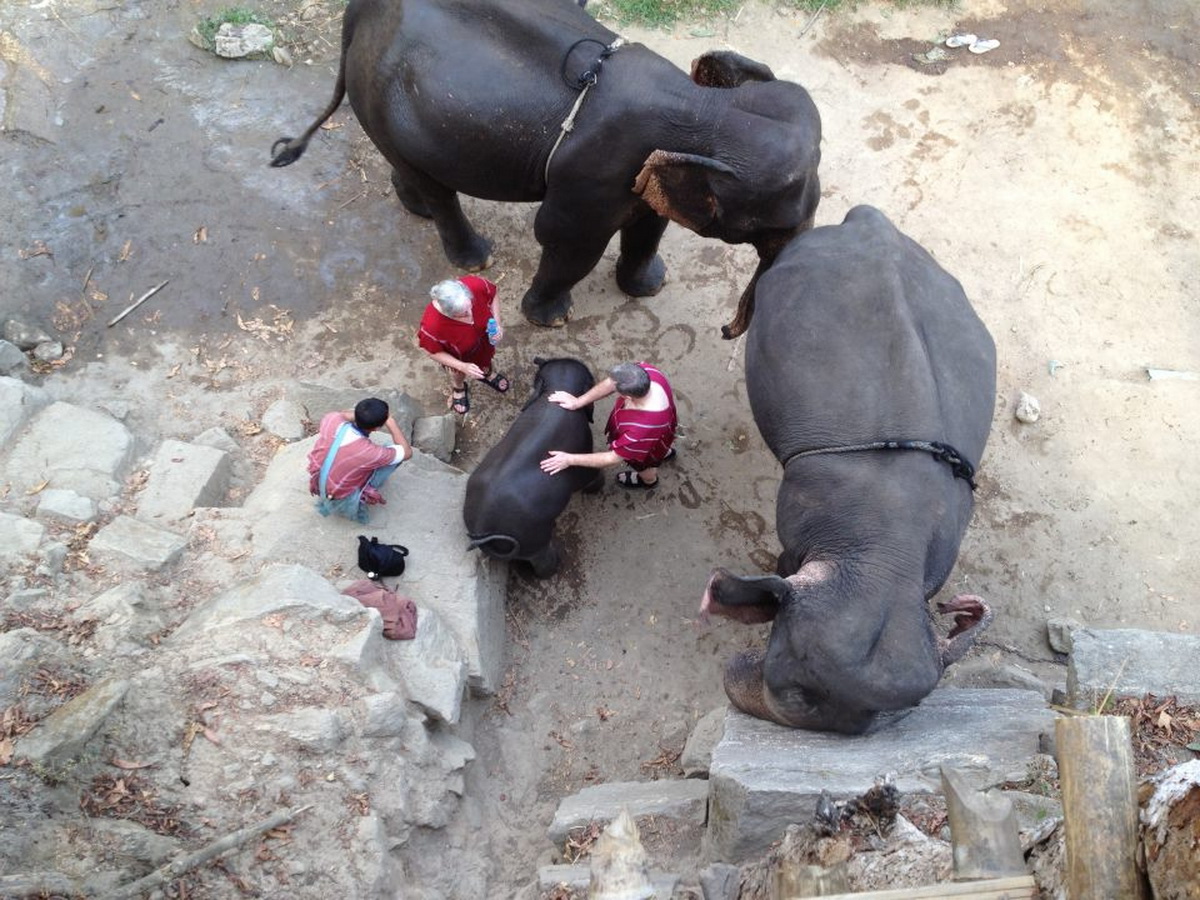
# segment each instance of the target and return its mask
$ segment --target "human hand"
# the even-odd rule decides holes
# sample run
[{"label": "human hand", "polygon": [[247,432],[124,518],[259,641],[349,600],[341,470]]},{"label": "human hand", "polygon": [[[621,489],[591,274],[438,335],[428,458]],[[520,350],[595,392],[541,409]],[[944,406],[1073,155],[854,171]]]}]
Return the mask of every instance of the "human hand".
[{"label": "human hand", "polygon": [[549,474],[553,475],[571,466],[570,458],[571,454],[564,451],[555,451],[551,450],[546,458],[541,460],[539,464],[541,470]]},{"label": "human hand", "polygon": [[467,377],[477,380],[481,380],[484,376],[484,371],[477,365],[472,363],[468,363],[463,365],[460,371]]},{"label": "human hand", "polygon": [[570,410],[578,409],[580,405],[579,398],[565,391],[559,390],[551,393],[547,398],[549,402],[557,403],[565,409]]}]

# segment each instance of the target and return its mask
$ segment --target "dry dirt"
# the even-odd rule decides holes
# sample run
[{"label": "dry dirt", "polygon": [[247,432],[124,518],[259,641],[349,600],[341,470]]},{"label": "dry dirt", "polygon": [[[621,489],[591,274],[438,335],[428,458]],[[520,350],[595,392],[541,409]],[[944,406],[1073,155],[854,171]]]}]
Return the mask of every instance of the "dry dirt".
[{"label": "dry dirt", "polygon": [[[957,276],[998,343],[999,377],[994,429],[980,472],[975,518],[946,591],[983,594],[998,613],[980,653],[1060,681],[1064,671],[1044,640],[1046,619],[1064,616],[1093,625],[1190,632],[1200,624],[1193,449],[1200,437],[1197,380],[1148,380],[1146,367],[1200,373],[1199,249],[1194,228],[1200,217],[1200,13],[1189,0],[1061,2],[971,0],[951,9],[901,9],[869,4],[853,12],[817,16],[749,3],[733,21],[682,24],[670,32],[622,30],[684,66],[706,49],[730,46],[809,88],[825,121],[819,225],[835,223],[856,203],[877,205]],[[338,22],[324,6],[300,25],[295,67],[219,61],[185,43],[193,22],[223,4],[177,0],[105,7],[97,0],[47,0],[0,11],[1,171],[12,188],[1,228],[2,308],[60,333],[72,358],[44,377],[64,382],[79,403],[122,400],[147,449],[157,436],[191,437],[213,425],[254,421],[290,379],[405,389],[433,411],[444,403],[443,383],[412,343],[428,283],[452,274],[429,224],[404,214],[391,194],[385,167],[344,106],[301,163],[283,171],[266,168],[270,142],[307,124],[331,93]],[[599,371],[618,359],[653,359],[671,376],[681,403],[680,458],[654,494],[578,496],[559,523],[570,557],[558,577],[539,583],[514,570],[509,585],[509,669],[503,692],[477,709],[471,739],[479,751],[469,786],[487,858],[463,864],[490,868],[498,896],[527,880],[535,864],[552,858],[544,833],[559,799],[590,783],[666,776],[694,721],[721,702],[720,667],[730,653],[762,640],[766,631],[723,624],[700,630],[693,621],[708,572],[717,563],[747,573],[773,569],[776,464],[762,445],[747,409],[739,345],[719,338],[753,263],[753,251],[710,242],[672,226],[663,244],[671,280],[656,299],[631,302],[613,284],[614,248],[578,289],[569,326],[549,332],[517,321],[516,304],[534,270],[533,208],[465,200],[468,211],[498,245],[493,277],[513,312],[498,360],[517,385],[508,398],[479,392],[460,438],[460,464],[468,470],[513,418],[538,355],[577,355]],[[956,29],[999,39],[1000,48],[979,57],[961,49],[930,66],[913,59]],[[169,286],[114,328],[105,324],[135,296],[166,278]],[[1042,419],[1026,426],[1012,416],[1022,390],[1041,401]],[[416,882],[445,864],[435,853],[412,874]],[[293,6],[267,3],[262,8],[279,17]]]}]

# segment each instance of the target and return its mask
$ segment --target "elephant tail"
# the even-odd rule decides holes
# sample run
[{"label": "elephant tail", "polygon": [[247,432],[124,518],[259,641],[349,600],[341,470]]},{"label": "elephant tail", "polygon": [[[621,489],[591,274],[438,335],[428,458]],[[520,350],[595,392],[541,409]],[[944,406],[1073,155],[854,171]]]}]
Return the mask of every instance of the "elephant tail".
[{"label": "elephant tail", "polygon": [[520,552],[520,541],[508,535],[495,534],[476,537],[472,536],[467,548],[469,550],[480,548],[488,555],[500,559],[512,559],[517,557]]},{"label": "elephant tail", "polygon": [[271,167],[281,167],[289,165],[299,159],[305,151],[311,138],[316,131],[340,106],[345,96],[345,85],[346,55],[353,32],[352,22],[346,20],[343,27],[341,55],[339,63],[339,67],[332,100],[322,113],[299,138],[283,137],[274,142],[271,148]]}]

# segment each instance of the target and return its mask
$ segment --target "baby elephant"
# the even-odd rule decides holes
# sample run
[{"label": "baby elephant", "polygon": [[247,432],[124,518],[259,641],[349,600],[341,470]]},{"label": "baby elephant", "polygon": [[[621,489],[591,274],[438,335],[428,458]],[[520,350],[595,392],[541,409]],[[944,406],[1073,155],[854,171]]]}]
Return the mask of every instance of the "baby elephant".
[{"label": "baby elephant", "polygon": [[592,449],[592,405],[571,412],[546,398],[558,389],[579,397],[595,384],[590,370],[578,359],[534,359],[538,366],[531,397],[504,437],[491,449],[468,480],[464,508],[464,520],[470,540],[468,549],[478,548],[493,558],[529,561],[537,578],[547,578],[558,570],[561,554],[553,535],[554,524],[575,491],[597,492],[603,483],[602,472],[575,466],[553,477],[543,472],[538,465],[551,449],[588,454]]}]

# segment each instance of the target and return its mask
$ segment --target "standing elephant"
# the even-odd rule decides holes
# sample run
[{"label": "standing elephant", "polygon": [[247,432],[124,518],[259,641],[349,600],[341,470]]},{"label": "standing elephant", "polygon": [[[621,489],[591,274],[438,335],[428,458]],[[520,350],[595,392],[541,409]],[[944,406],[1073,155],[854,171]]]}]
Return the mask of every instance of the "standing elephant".
[{"label": "standing elephant", "polygon": [[282,138],[272,147],[272,166],[286,166],[300,157],[314,133],[348,95],[359,122],[393,169],[392,182],[401,201],[411,213],[433,219],[450,263],[472,272],[491,265],[491,245],[465,218],[456,192],[496,201],[541,202],[534,226],[543,254],[521,307],[531,322],[551,326],[567,321],[571,288],[594,268],[615,233],[621,233],[616,275],[619,288],[637,298],[659,292],[667,270],[656,249],[670,219],[702,235],[757,247],[762,272],[789,238],[811,226],[819,198],[820,115],[807,92],[797,84],[776,80],[770,68],[731,52],[710,53],[693,62],[692,77],[640,44],[626,44],[576,4],[558,0],[351,0],[344,14],[341,61],[332,101],[300,138]]},{"label": "standing elephant", "polygon": [[752,715],[797,728],[857,733],[919,703],[934,688],[947,665],[961,657],[993,615],[981,598],[963,594],[937,607],[956,618],[948,640],[936,636],[927,602],[948,579],[973,510],[973,473],[986,445],[994,407],[996,364],[994,342],[955,278],[873,207],[852,208],[841,225],[818,228],[794,239],[758,284],[746,345],[746,384],[754,419],[767,445],[784,466],[777,501],[777,534],[783,549],[775,576],[741,577],[717,568],[708,583],[700,609],[750,624],[774,620],[766,650],[745,652],[728,661],[725,690],[736,707]]},{"label": "standing elephant", "polygon": [[560,563],[560,550],[553,536],[555,522],[575,491],[599,491],[604,475],[593,469],[574,467],[556,476],[543,473],[538,464],[552,448],[575,453],[592,452],[592,404],[573,411],[548,401],[549,394],[560,390],[579,396],[594,386],[594,378],[586,366],[576,359],[538,360],[532,396],[503,438],[492,448],[468,479],[464,508],[464,519],[470,540],[469,549],[478,548],[492,558],[529,561],[537,578],[553,576]]}]

